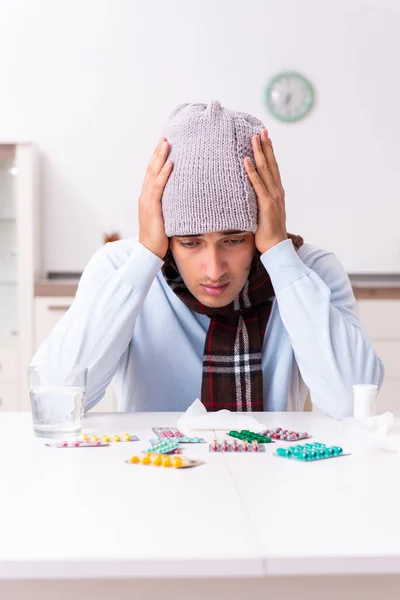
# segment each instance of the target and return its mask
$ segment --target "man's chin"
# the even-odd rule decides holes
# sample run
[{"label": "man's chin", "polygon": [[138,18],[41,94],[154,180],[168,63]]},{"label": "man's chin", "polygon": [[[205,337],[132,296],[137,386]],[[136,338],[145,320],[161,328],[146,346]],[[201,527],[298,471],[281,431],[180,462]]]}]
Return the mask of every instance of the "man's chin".
[{"label": "man's chin", "polygon": [[223,295],[220,297],[212,297],[206,294],[201,294],[195,298],[202,304],[207,307],[212,308],[218,308],[227,306],[232,303],[234,299],[231,295],[227,296]]},{"label": "man's chin", "polygon": [[228,302],[222,300],[216,301],[218,300],[210,301],[208,298],[207,301],[203,301],[202,304],[207,307],[210,308],[221,308],[229,305],[232,301],[232,300]]}]

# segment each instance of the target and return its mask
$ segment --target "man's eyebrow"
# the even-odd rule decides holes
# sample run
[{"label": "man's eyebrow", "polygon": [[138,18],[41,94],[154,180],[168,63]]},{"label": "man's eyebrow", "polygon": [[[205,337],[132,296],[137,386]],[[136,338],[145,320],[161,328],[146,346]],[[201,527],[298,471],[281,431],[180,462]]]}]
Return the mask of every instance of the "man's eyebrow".
[{"label": "man's eyebrow", "polygon": [[[238,230],[228,230],[224,231],[217,232],[221,237],[229,235],[234,235],[247,233],[246,231]],[[201,237],[206,234],[188,234],[186,235],[176,235],[173,237],[180,238],[184,238]]]}]

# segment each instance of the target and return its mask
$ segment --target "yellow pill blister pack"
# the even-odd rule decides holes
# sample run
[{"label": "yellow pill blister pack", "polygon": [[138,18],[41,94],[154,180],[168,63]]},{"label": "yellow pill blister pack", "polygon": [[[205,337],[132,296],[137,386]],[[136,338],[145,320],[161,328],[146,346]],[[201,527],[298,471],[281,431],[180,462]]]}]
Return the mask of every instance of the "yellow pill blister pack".
[{"label": "yellow pill blister pack", "polygon": [[142,455],[135,455],[125,461],[125,463],[148,466],[154,466],[170,468],[186,468],[198,466],[205,463],[203,461],[190,459],[181,455],[173,456],[148,452]]},{"label": "yellow pill blister pack", "polygon": [[79,440],[86,442],[90,441],[91,442],[95,442],[100,441],[104,443],[121,442],[128,442],[139,441],[139,438],[136,436],[128,433],[118,434],[108,434],[90,435],[86,433],[82,433]]}]

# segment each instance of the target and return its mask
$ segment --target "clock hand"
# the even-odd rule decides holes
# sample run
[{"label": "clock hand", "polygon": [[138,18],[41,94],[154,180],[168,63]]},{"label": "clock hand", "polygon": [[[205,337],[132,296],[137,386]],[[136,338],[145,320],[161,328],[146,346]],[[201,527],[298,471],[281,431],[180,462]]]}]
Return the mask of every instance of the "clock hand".
[{"label": "clock hand", "polygon": [[291,102],[292,96],[292,94],[291,93],[287,93],[285,97],[285,99],[284,104],[287,105]]}]

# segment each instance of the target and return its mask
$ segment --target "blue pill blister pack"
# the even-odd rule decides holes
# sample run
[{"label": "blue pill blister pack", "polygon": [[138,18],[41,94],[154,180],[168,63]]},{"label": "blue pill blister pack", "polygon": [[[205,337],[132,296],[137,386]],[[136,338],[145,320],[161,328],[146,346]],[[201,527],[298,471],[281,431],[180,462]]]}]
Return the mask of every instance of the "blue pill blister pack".
[{"label": "blue pill blister pack", "polygon": [[349,455],[349,453],[345,453],[341,447],[337,446],[328,446],[319,442],[312,443],[300,444],[286,448],[280,447],[275,450],[274,455],[283,458],[304,462],[310,462]]}]

